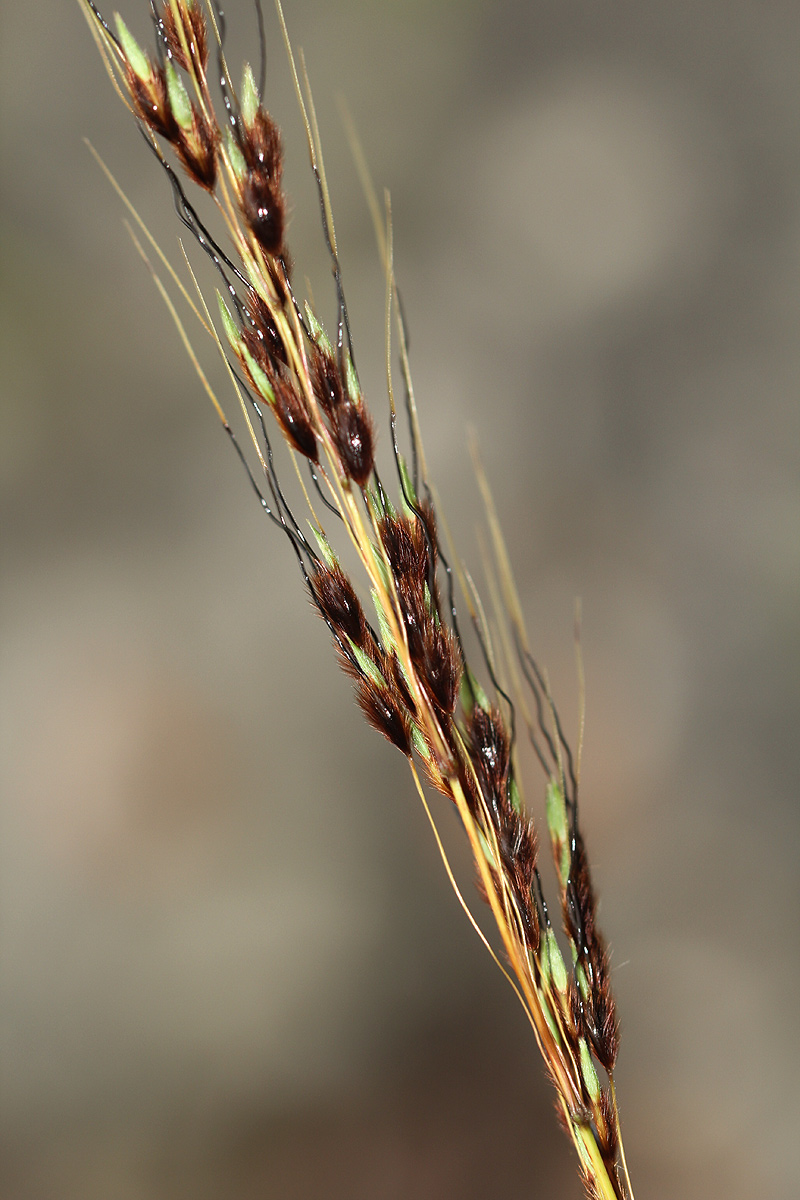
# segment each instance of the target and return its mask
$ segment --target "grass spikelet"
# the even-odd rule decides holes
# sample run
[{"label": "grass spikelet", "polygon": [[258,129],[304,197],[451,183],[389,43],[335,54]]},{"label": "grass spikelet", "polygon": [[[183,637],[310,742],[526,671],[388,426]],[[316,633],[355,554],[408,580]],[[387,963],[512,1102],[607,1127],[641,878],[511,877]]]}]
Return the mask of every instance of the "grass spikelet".
[{"label": "grass spikelet", "polygon": [[[151,7],[154,48],[144,50],[119,18],[113,31],[91,0],[80,0],[111,75],[166,177],[183,225],[219,276],[217,329],[212,331],[205,300],[192,309],[225,358],[251,445],[245,454],[213,393],[214,404],[265,513],[288,541],[311,603],[325,623],[365,718],[407,758],[457,898],[521,1001],[556,1091],[556,1112],[575,1148],[587,1195],[604,1200],[633,1200],[624,1162],[614,1079],[620,1037],[606,945],[597,925],[597,906],[578,813],[579,773],[545,677],[529,649],[510,568],[486,481],[478,470],[508,623],[494,640],[471,577],[450,549],[444,554],[422,446],[394,273],[390,205],[383,226],[375,192],[366,180],[386,281],[386,346],[391,438],[386,451],[397,484],[390,486],[379,461],[376,423],[359,381],[315,111],[302,57],[297,71],[279,1],[276,7],[302,112],[336,293],[336,314],[328,335],[320,313],[294,293],[288,244],[281,132],[264,104],[264,84],[246,64],[237,93],[221,46],[222,16],[215,3],[175,0]],[[473,854],[478,890],[492,913],[498,946],[481,930],[456,883],[436,828],[436,807],[425,796],[420,776],[455,807]],[[544,771],[546,832],[555,864],[562,933],[555,930],[539,876],[537,828],[522,804],[517,751],[518,730],[525,732]],[[272,438],[283,440],[302,487],[317,544],[292,509],[273,454]],[[391,352],[394,317],[406,403],[403,430],[393,392]],[[219,231],[203,223],[189,196],[192,186],[206,193],[216,211]],[[474,654],[466,644],[453,582],[464,581],[463,603],[478,644]],[[340,564],[353,558],[360,575],[351,577]]]}]

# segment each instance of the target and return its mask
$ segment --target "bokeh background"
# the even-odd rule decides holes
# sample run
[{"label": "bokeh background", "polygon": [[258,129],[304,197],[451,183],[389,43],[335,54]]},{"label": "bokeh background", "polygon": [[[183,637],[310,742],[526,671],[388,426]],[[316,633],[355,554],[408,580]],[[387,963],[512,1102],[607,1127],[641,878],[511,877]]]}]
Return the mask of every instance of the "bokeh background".
[{"label": "bokeh background", "polygon": [[[122,223],[123,210],[81,141],[90,136],[174,260],[177,230],[167,186],[110,88],[76,3],[2,4],[2,538],[2,1196],[20,1200],[517,1198],[581,1195],[532,1040],[516,1003],[458,911],[400,756],[362,725],[284,544],[262,518]],[[321,120],[362,376],[382,413],[382,283],[371,229],[335,103],[346,96],[377,180],[392,189],[397,257],[430,467],[463,556],[477,567],[479,506],[465,431],[475,427],[509,541],[532,637],[574,736],[577,706],[572,631],[574,598],[581,597],[588,699],[583,780],[584,815],[624,1027],[618,1076],[629,1158],[639,1197],[791,1200],[798,1181],[798,778],[800,254],[800,7],[786,0],[367,2],[290,0],[291,34],[305,48]],[[329,320],[335,312],[302,135],[274,17],[268,6],[269,105],[285,129],[294,254]],[[247,0],[228,0],[231,62],[255,53],[255,20]],[[149,37],[145,3],[119,4],[142,41]],[[537,812],[543,790],[534,774],[527,790]],[[453,821],[441,814],[463,872]]]}]

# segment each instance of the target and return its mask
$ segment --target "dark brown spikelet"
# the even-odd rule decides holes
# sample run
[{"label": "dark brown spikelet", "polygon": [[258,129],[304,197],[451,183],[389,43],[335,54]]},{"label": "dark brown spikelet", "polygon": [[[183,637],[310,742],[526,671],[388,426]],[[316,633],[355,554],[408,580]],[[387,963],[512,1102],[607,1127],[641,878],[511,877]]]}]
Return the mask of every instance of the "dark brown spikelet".
[{"label": "dark brown spikelet", "polygon": [[496,814],[509,807],[507,800],[510,760],[509,739],[499,712],[494,706],[488,711],[475,704],[469,720],[467,730],[470,755],[484,795],[490,800]]},{"label": "dark brown spikelet", "polygon": [[218,135],[214,126],[209,123],[194,103],[191,104],[192,118],[192,132],[182,129],[175,117],[170,103],[164,70],[150,63],[150,77],[146,82],[127,67],[126,76],[134,109],[137,115],[152,132],[162,137],[174,146],[187,173],[202,188],[213,192],[216,184]]},{"label": "dark brown spikelet", "polygon": [[[318,563],[310,583],[315,604],[340,640],[337,650],[342,667],[356,682],[356,699],[368,722],[407,756],[411,756],[410,716],[402,693],[394,684],[391,658],[382,652],[371,636],[364,612],[355,591],[341,568]],[[386,682],[379,682],[362,670],[347,647],[350,641],[367,652]]]},{"label": "dark brown spikelet", "polygon": [[388,686],[380,687],[368,676],[360,676],[356,686],[356,699],[368,722],[381,733],[406,756],[411,757],[411,742],[409,717],[400,697]]},{"label": "dark brown spikelet", "polygon": [[[199,4],[189,4],[185,9],[188,19],[182,22],[184,35],[191,59],[197,64],[204,74],[208,59],[208,43],[205,19]],[[187,59],[181,34],[176,23],[172,7],[168,1],[162,6],[161,15],[162,31],[170,52],[177,65],[188,71],[191,64]]]},{"label": "dark brown spikelet", "polygon": [[368,639],[368,625],[360,602],[349,580],[340,567],[336,566],[330,568],[319,562],[311,579],[313,597],[318,609],[339,636],[348,639],[361,648],[366,646]]},{"label": "dark brown spikelet", "polygon": [[282,430],[292,446],[311,461],[318,462],[318,444],[303,398],[290,380],[280,377],[276,374],[272,380],[274,395],[274,411]]},{"label": "dark brown spikelet", "polygon": [[332,418],[332,433],[346,475],[360,487],[364,487],[369,479],[374,466],[374,435],[372,421],[365,409],[349,400],[345,400]]},{"label": "dark brown spikelet", "polygon": [[533,824],[510,808],[498,834],[499,849],[506,876],[511,885],[523,926],[523,934],[527,947],[534,952],[538,951],[540,934],[538,914],[532,891],[534,882],[538,850],[537,841]]},{"label": "dark brown spikelet", "polygon": [[313,391],[318,404],[329,420],[338,412],[344,402],[344,387],[338,367],[333,357],[317,347],[313,347],[310,354],[310,372]]},{"label": "dark brown spikelet", "polygon": [[616,1012],[616,1004],[609,984],[607,955],[604,955],[603,969],[599,982],[592,990],[592,1026],[589,1032],[595,1054],[598,1060],[607,1072],[612,1072],[615,1066],[619,1047],[619,1024]]},{"label": "dark brown spikelet", "polygon": [[286,351],[268,306],[257,291],[251,288],[247,295],[246,306],[252,325],[245,325],[242,331],[243,338],[251,353],[262,368],[269,373],[273,359],[286,364]]},{"label": "dark brown spikelet", "polygon": [[590,950],[595,934],[596,912],[596,902],[592,885],[588,862],[582,837],[577,832],[569,872],[569,884],[565,897],[564,918],[569,934],[581,953]]},{"label": "dark brown spikelet", "polygon": [[438,611],[439,599],[435,571],[437,560],[436,522],[433,507],[424,501],[418,508],[418,516],[387,517],[382,520],[379,527],[381,538],[395,578],[400,581],[403,594],[415,596],[414,604],[421,612],[425,599],[425,585],[432,589],[431,607]]},{"label": "dark brown spikelet", "polygon": [[437,538],[437,532],[436,515],[432,503],[428,500],[422,500],[418,505],[416,510],[419,517],[423,522],[425,526],[429,543],[435,547],[438,545]]},{"label": "dark brown spikelet", "polygon": [[429,543],[422,522],[416,518],[390,516],[382,519],[379,525],[379,532],[391,569],[403,619],[411,658],[415,665],[421,668],[423,674],[430,675],[430,686],[439,706],[449,712],[449,672],[441,673],[447,664],[449,649],[443,642],[444,637],[432,614],[433,605],[425,587],[433,573],[429,569],[431,548],[435,543]]},{"label": "dark brown spikelet", "polygon": [[418,668],[422,681],[435,705],[446,715],[451,716],[455,709],[460,679],[461,662],[457,644],[451,631],[428,613],[422,631],[422,653]]},{"label": "dark brown spikelet", "polygon": [[406,634],[410,655],[413,663],[418,666],[424,662],[428,626],[432,620],[425,599],[424,588],[406,578],[398,577],[394,581]]},{"label": "dark brown spikelet", "polygon": [[260,172],[248,171],[241,185],[241,209],[250,231],[266,253],[275,257],[280,257],[283,245],[285,214],[285,203],[281,190],[272,183],[267,176]]},{"label": "dark brown spikelet", "polygon": [[151,73],[150,79],[146,82],[141,79],[127,66],[126,71],[126,78],[135,113],[150,130],[175,144],[179,136],[179,128],[169,103],[164,71],[150,63]]},{"label": "dark brown spikelet", "polygon": [[494,706],[488,710],[476,704],[468,718],[466,729],[466,743],[475,776],[467,775],[465,793],[473,815],[480,820],[482,798],[496,836],[503,873],[511,889],[522,924],[522,932],[526,946],[534,952],[538,949],[540,937],[538,914],[532,891],[538,854],[538,846],[533,823],[516,811],[508,797],[511,767],[510,739],[499,710]]},{"label": "dark brown spikelet", "polygon": [[263,172],[276,186],[280,188],[283,168],[283,157],[281,136],[277,125],[263,108],[259,106],[251,125],[245,127],[241,140],[241,148],[248,170]]},{"label": "dark brown spikelet", "polygon": [[379,533],[395,580],[401,584],[410,586],[423,593],[428,571],[428,550],[424,534],[421,530],[420,523],[416,518],[400,517],[384,517],[379,524]]},{"label": "dark brown spikelet", "polygon": [[214,192],[217,179],[217,155],[218,133],[192,103],[192,133],[188,137],[181,129],[174,143],[185,170],[198,185],[210,192]]},{"label": "dark brown spikelet", "polygon": [[613,1070],[618,1050],[619,1035],[615,1001],[611,990],[608,954],[605,942],[596,924],[596,903],[583,841],[579,833],[576,837],[564,907],[564,918],[568,933],[577,949],[587,979],[589,994],[584,1011],[587,1032],[597,1058],[606,1070]]},{"label": "dark brown spikelet", "polygon": [[286,204],[281,185],[283,161],[280,133],[276,125],[263,108],[259,108],[251,126],[244,127],[240,135],[240,146],[246,165],[246,170],[240,185],[240,200],[242,213],[253,235],[268,255],[279,258],[284,256],[285,209]]}]

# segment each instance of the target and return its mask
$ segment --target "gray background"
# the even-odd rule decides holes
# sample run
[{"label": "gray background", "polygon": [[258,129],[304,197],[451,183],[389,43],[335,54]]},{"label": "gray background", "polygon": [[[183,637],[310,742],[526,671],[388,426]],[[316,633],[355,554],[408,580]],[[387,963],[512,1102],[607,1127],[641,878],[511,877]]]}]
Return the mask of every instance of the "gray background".
[{"label": "gray background", "polygon": [[[580,1196],[533,1043],[516,1003],[458,911],[400,756],[362,726],[284,544],[263,520],[121,222],[122,209],[80,140],[89,135],[172,257],[179,258],[168,189],[107,81],[76,3],[2,5],[2,506],[2,1195],[17,1200],[149,1200],[163,1197],[454,1198]],[[798,1172],[797,1022],[798,420],[800,269],[798,6],[790,2],[328,3],[288,3],[292,37],[305,48],[318,103],[363,378],[382,421],[382,284],[371,229],[335,106],[346,95],[378,181],[392,188],[397,265],[412,335],[412,356],[430,465],[462,554],[477,570],[479,505],[466,446],[466,426],[476,428],[512,551],[531,635],[574,737],[577,710],[571,611],[581,596],[588,697],[583,786],[585,825],[612,951],[624,1032],[618,1074],[631,1170],[642,1197],[794,1197]],[[331,293],[300,126],[270,6],[268,104],[285,129],[292,249],[330,321]],[[250,5],[229,0],[231,63],[256,52]],[[147,5],[127,0],[122,11],[144,42]],[[439,809],[467,888],[470,876],[449,814]],[[528,800],[540,812],[541,780],[531,773]]]}]

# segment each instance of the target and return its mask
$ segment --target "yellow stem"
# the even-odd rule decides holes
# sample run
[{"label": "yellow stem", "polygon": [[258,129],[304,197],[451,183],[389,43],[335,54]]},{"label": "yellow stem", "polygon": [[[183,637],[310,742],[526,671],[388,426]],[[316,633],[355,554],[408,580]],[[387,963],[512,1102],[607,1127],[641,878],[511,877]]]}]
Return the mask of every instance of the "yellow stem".
[{"label": "yellow stem", "polygon": [[616,1090],[613,1074],[609,1074],[609,1085],[619,1145],[620,1157],[630,1200],[634,1200],[634,1195],[627,1164],[622,1133]]},{"label": "yellow stem", "polygon": [[[602,1157],[593,1132],[589,1125],[575,1125],[571,1123],[571,1128],[573,1136],[579,1155],[587,1166],[594,1184],[602,1200],[619,1200],[619,1193],[608,1172],[608,1168]],[[582,1153],[579,1144],[579,1139],[583,1149]]]}]

